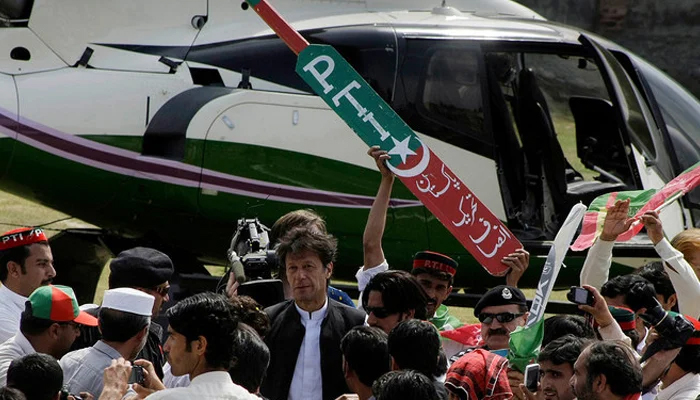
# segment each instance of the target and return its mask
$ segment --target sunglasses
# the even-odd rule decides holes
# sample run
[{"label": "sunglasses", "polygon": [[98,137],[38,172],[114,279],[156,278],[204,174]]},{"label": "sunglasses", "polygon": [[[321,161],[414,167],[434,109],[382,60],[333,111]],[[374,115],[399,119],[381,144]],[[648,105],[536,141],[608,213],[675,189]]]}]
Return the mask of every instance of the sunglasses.
[{"label": "sunglasses", "polygon": [[387,318],[390,315],[395,313],[390,312],[390,311],[383,307],[374,307],[364,306],[364,309],[367,315],[374,314],[375,317],[381,319]]},{"label": "sunglasses", "polygon": [[515,313],[506,312],[502,313],[495,314],[487,313],[481,313],[478,317],[479,321],[486,324],[491,324],[495,318],[498,322],[503,323],[507,323],[512,321],[516,318],[524,315],[524,313]]}]

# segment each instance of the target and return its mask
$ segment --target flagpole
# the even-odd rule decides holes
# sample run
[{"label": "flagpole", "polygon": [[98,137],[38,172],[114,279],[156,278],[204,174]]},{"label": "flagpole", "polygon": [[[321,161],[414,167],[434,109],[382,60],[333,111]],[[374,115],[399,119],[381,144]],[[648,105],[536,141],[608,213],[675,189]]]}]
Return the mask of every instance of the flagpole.
[{"label": "flagpole", "polygon": [[[664,209],[675,202],[677,200],[686,194],[681,189],[669,197],[660,205],[653,210],[654,212],[659,213]],[[630,226],[630,228],[638,225],[642,223],[641,216],[636,218],[636,219]]]}]

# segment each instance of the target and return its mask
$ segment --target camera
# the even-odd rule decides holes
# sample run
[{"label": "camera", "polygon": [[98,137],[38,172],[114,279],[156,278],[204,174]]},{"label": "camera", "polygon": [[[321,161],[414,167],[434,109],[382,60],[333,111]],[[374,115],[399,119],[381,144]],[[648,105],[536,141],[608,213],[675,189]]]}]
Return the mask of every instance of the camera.
[{"label": "camera", "polygon": [[594,303],[594,298],[592,293],[586,289],[579,287],[572,286],[567,294],[567,299],[573,303],[592,306]]},{"label": "camera", "polygon": [[128,382],[130,384],[136,383],[142,386],[145,382],[145,376],[143,371],[143,367],[136,365],[132,365],[131,373]]},{"label": "camera", "polygon": [[539,364],[531,364],[526,366],[526,371],[525,369],[524,377],[525,385],[528,391],[534,393],[538,391],[538,385],[540,378],[540,368]]},{"label": "camera", "polygon": [[640,314],[640,318],[647,324],[653,326],[658,333],[660,337],[648,346],[640,361],[641,362],[646,360],[658,351],[672,349],[682,347],[692,335],[694,330],[693,324],[687,320],[681,315],[672,315],[665,311],[654,295],[655,292],[650,292],[644,283],[636,283],[631,286],[627,297],[629,305],[635,312],[644,309],[644,313]]},{"label": "camera", "polygon": [[240,283],[250,280],[270,279],[272,271],[277,268],[278,262],[275,251],[270,249],[269,229],[256,218],[252,219],[242,218],[238,220],[236,230],[232,238],[230,247],[227,252],[227,257],[231,265],[231,269]]}]

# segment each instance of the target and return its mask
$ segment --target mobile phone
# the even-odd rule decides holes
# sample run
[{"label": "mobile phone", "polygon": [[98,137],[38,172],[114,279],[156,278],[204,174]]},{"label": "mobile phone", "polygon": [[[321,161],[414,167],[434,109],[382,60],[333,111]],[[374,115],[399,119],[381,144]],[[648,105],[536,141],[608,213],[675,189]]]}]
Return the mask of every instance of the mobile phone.
[{"label": "mobile phone", "polygon": [[128,381],[129,384],[137,383],[141,385],[143,385],[145,381],[145,375],[144,377],[143,367],[137,365],[133,365],[132,367],[131,374]]},{"label": "mobile phone", "polygon": [[535,363],[536,364],[531,364],[526,366],[525,374],[524,375],[525,385],[528,391],[534,393],[538,391],[538,387],[540,371],[540,365]]},{"label": "mobile phone", "polygon": [[584,288],[572,286],[567,294],[567,299],[573,303],[592,306],[594,303],[594,298],[591,292]]}]

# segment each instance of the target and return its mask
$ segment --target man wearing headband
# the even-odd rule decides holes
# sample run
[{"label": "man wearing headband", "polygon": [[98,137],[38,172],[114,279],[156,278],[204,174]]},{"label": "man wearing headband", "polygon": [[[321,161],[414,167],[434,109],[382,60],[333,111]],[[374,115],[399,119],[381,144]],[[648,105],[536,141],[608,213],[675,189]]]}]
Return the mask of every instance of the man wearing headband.
[{"label": "man wearing headband", "polygon": [[53,258],[47,238],[41,228],[20,228],[5,233],[0,236],[0,281],[2,285],[0,289],[0,343],[5,341],[14,336],[19,329],[20,317],[24,309],[28,297],[37,288],[51,283],[56,274],[53,264]]}]

